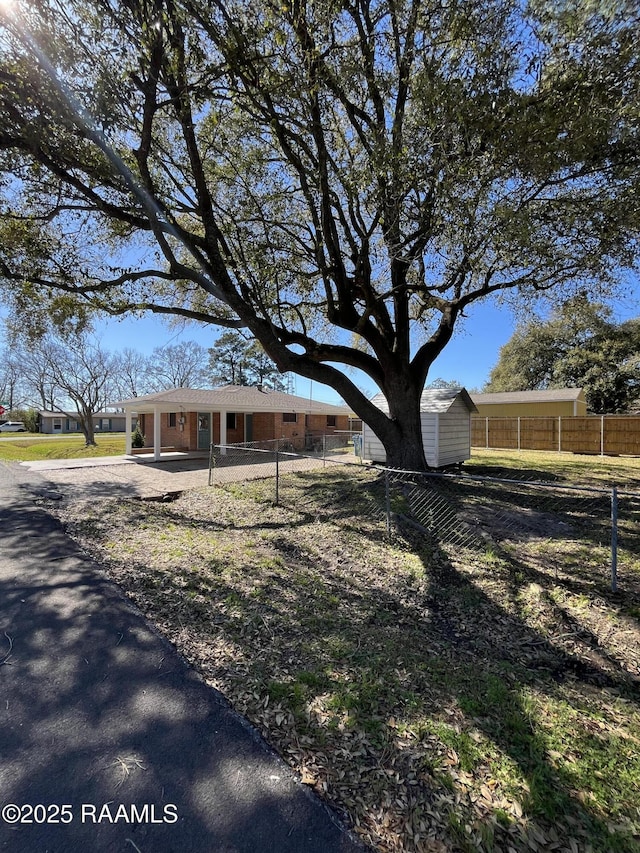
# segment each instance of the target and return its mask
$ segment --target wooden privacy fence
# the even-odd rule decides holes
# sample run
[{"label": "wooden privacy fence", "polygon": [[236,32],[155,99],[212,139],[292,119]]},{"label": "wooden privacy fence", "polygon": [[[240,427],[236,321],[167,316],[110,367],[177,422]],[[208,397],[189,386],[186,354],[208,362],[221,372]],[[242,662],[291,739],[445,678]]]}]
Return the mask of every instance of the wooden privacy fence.
[{"label": "wooden privacy fence", "polygon": [[607,455],[640,455],[640,416],[604,416],[517,417],[472,417],[471,442],[473,447],[501,449],[538,450]]}]

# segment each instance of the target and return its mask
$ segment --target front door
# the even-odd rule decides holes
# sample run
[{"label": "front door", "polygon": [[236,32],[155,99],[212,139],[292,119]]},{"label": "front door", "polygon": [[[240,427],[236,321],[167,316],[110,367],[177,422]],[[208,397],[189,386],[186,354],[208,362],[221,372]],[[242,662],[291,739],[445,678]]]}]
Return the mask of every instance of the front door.
[{"label": "front door", "polygon": [[253,442],[253,414],[246,413],[245,416],[245,433],[244,438],[245,442]]},{"label": "front door", "polygon": [[211,439],[211,417],[210,413],[197,413],[198,425],[198,443],[197,445],[199,450],[209,450]]}]

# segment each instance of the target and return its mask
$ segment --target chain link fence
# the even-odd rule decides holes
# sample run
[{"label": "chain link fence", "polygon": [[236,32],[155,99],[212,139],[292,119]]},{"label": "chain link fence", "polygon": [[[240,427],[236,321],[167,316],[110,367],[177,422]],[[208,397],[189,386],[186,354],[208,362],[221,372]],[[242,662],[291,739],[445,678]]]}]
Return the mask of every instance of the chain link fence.
[{"label": "chain link fence", "polygon": [[599,581],[607,574],[613,591],[617,589],[619,561],[640,570],[640,494],[609,488],[571,486],[557,481],[537,481],[471,475],[467,473],[409,472],[361,464],[359,443],[350,436],[326,436],[313,453],[296,450],[289,440],[248,445],[211,445],[209,485],[245,480],[261,481],[260,494],[276,503],[360,527],[383,526],[389,535],[399,527],[409,526],[454,556],[462,550],[485,553],[497,550],[527,561],[562,558],[560,571],[569,571],[572,566],[593,572]]},{"label": "chain link fence", "polygon": [[[637,562],[640,555],[639,527],[640,517],[640,495],[620,491],[616,488],[579,487],[553,482],[540,482],[457,474],[429,473],[415,474],[385,471],[387,501],[391,511],[396,505],[402,515],[446,547],[485,550],[505,545],[508,552],[520,556],[535,548],[540,556],[551,551],[543,547],[545,543],[574,543],[576,554],[596,556],[601,565],[607,559],[612,591],[617,589],[618,556],[622,548],[629,559]],[[569,562],[571,549],[564,548]]]}]

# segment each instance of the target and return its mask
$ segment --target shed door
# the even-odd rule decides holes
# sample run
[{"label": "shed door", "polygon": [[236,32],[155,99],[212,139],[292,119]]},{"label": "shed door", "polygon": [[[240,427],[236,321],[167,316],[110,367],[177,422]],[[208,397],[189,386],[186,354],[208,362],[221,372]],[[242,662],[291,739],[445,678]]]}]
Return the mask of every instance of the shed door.
[{"label": "shed door", "polygon": [[197,445],[199,450],[208,450],[211,442],[211,418],[210,413],[198,413],[198,443]]}]

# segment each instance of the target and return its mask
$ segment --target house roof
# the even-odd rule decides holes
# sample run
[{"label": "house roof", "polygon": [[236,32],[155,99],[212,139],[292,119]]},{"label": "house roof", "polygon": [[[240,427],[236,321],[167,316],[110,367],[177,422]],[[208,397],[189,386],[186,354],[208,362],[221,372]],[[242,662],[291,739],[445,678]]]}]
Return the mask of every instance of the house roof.
[{"label": "house roof", "polygon": [[256,386],[227,385],[218,388],[202,389],[176,388],[111,403],[115,407],[129,409],[136,413],[153,412],[156,408],[160,411],[173,411],[179,409],[191,411],[266,412],[295,412],[309,414],[322,414],[349,415],[349,409],[345,406],[339,406]]},{"label": "house roof", "polygon": [[483,404],[534,403],[575,401],[584,397],[582,388],[563,388],[559,389],[487,393],[475,393],[471,395],[473,401],[476,405]]},{"label": "house roof", "polygon": [[[463,388],[443,388],[441,389],[427,389],[423,391],[421,396],[420,411],[427,413],[444,413],[450,410],[457,399],[461,399],[470,412],[477,412],[476,406],[466,390]],[[387,401],[383,394],[381,393],[372,398],[371,402],[386,413],[390,413]]]},{"label": "house roof", "polygon": [[[65,417],[70,418],[78,418],[79,416],[78,411],[63,411],[38,410],[37,414],[43,418],[61,418]],[[123,417],[123,413],[101,410],[92,414],[93,418],[102,417]]]}]

